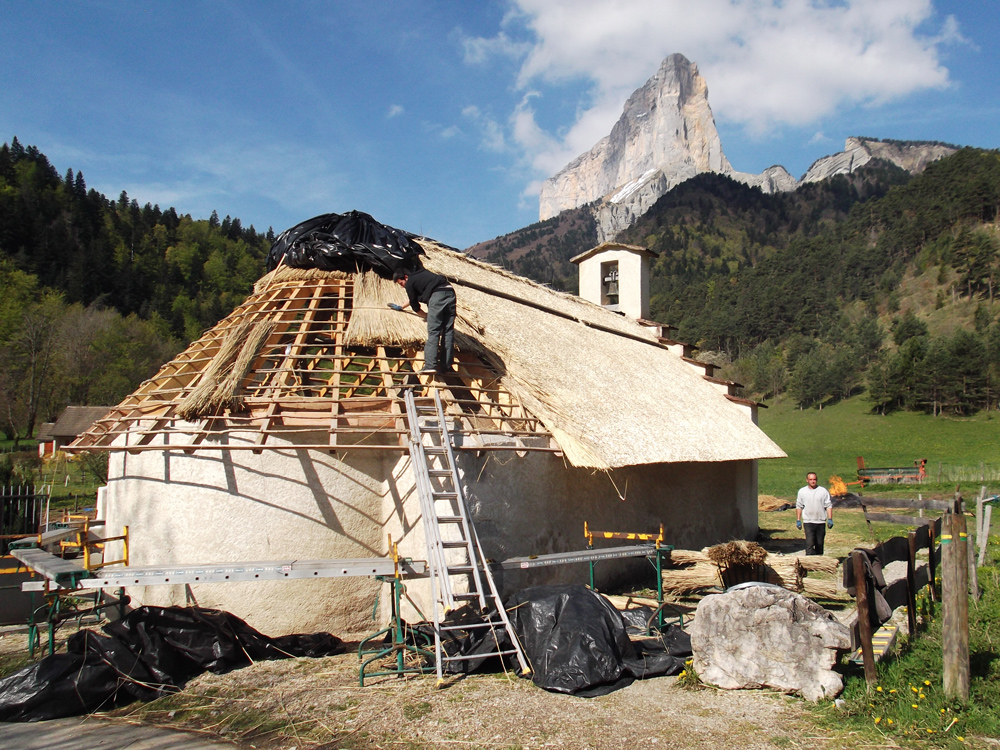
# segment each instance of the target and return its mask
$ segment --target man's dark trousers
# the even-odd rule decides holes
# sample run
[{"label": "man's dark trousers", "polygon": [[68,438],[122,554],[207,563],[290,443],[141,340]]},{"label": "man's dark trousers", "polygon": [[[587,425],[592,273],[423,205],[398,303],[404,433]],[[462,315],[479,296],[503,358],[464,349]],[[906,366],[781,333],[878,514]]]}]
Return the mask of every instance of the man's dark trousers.
[{"label": "man's dark trousers", "polygon": [[424,352],[425,368],[445,372],[450,371],[453,357],[454,335],[454,324],[456,316],[456,297],[453,287],[448,286],[435,290],[427,303],[427,328],[428,334]]},{"label": "man's dark trousers", "polygon": [[803,523],[805,533],[806,545],[806,555],[824,555],[824,550],[825,536],[827,527],[825,523]]}]

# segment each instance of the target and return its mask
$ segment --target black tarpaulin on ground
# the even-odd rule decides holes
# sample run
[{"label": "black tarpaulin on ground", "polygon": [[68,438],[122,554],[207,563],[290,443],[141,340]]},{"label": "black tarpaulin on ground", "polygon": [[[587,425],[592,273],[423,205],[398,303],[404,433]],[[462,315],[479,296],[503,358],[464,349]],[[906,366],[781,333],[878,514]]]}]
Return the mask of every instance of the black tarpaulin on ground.
[{"label": "black tarpaulin on ground", "polygon": [[344,646],[340,639],[327,633],[268,638],[237,617],[219,610],[175,607],[142,607],[103,627],[104,635],[85,629],[69,638],[66,654],[55,654],[0,680],[0,721],[36,721],[76,715],[140,700],[149,700],[179,690],[190,679],[205,671],[222,673],[263,660],[342,653]]},{"label": "black tarpaulin on ground", "polygon": [[280,264],[295,268],[313,268],[325,271],[356,272],[370,269],[387,278],[399,267],[413,268],[424,250],[414,241],[415,235],[380,223],[367,214],[355,210],[342,215],[333,213],[318,216],[303,222],[281,233],[273,243],[267,258],[267,270],[271,271]]},{"label": "black tarpaulin on ground", "polygon": [[686,652],[675,644],[673,649],[659,639],[651,638],[634,643],[629,640],[622,616],[606,598],[583,585],[529,587],[514,595],[507,603],[507,608],[533,670],[532,680],[546,690],[585,696],[602,695],[630,684],[633,680],[678,673],[684,668],[683,656],[691,653],[688,639]]},{"label": "black tarpaulin on ground", "polygon": [[[588,697],[601,695],[626,686],[636,679],[679,673],[684,667],[684,657],[691,655],[690,638],[679,628],[672,626],[660,635],[633,642],[628,638],[626,621],[606,598],[583,585],[536,586],[522,590],[509,599],[505,606],[532,669],[531,679],[542,689]],[[446,670],[451,673],[467,673],[479,669],[493,652],[510,647],[502,626],[494,630],[478,628],[446,631],[449,637],[443,644],[447,656],[472,656],[483,654],[482,658],[447,662]],[[448,619],[447,625],[474,624],[482,619],[465,617]],[[507,661],[512,669],[517,662]]]}]

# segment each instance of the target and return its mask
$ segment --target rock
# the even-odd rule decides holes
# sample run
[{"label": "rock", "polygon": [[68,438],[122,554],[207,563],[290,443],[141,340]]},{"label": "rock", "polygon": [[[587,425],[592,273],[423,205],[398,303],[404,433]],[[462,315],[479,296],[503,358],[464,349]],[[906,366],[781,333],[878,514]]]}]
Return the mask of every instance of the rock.
[{"label": "rock", "polygon": [[892,163],[913,174],[918,174],[924,170],[928,163],[955,153],[957,148],[937,143],[923,142],[904,142],[888,140],[884,141],[851,137],[846,139],[844,151],[820,159],[814,162],[802,179],[802,183],[816,182],[836,175],[854,172],[873,159],[881,159]]},{"label": "rock", "polygon": [[699,173],[709,171],[729,174],[733,170],[724,154],[708,100],[707,84],[699,74],[697,66],[678,53],[664,59],[656,74],[630,96],[619,119],[608,136],[602,139],[588,152],[576,158],[556,175],[543,183],[540,196],[540,220],[545,220],[561,212],[608,196],[615,204],[614,194],[628,193],[631,186],[658,171],[666,177],[663,192]]},{"label": "rock", "polygon": [[837,660],[837,651],[850,648],[850,631],[825,609],[797,593],[770,586],[753,586],[707,597],[699,604],[690,632],[694,668],[704,682],[726,689],[771,687],[788,692],[795,692],[812,701],[835,698],[843,688],[842,677],[831,669]]}]

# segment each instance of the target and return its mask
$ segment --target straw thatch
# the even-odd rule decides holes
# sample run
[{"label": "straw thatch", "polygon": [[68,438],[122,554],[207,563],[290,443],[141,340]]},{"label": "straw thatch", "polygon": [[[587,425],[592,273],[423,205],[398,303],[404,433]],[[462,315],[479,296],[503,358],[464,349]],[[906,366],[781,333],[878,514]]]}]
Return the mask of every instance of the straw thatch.
[{"label": "straw thatch", "polygon": [[[652,463],[733,461],[785,456],[755,425],[746,409],[729,401],[693,367],[660,344],[649,329],[601,307],[535,283],[421,239],[427,251],[426,267],[449,278],[458,293],[457,349],[461,355],[458,374],[440,387],[449,413],[464,416],[463,429],[491,438],[509,436],[512,450],[526,437],[555,438],[541,449],[561,450],[571,465],[603,470]],[[176,416],[189,421],[227,411],[229,422],[215,422],[212,434],[249,429],[264,436],[293,427],[303,434],[353,429],[366,440],[382,431],[400,435],[397,419],[360,421],[357,409],[399,414],[403,387],[413,387],[413,374],[421,366],[426,327],[420,316],[388,310],[387,302],[405,302],[404,290],[370,272],[351,274],[279,267],[261,279],[246,302],[143,385],[77,443],[78,448],[112,448],[116,437],[127,433],[146,448],[193,444],[201,433],[170,421]]]},{"label": "straw thatch", "polygon": [[[375,342],[389,346],[408,346],[422,348],[427,338],[427,326],[424,318],[408,309],[401,312],[390,309],[387,304],[405,305],[408,301],[405,291],[398,284],[380,277],[373,272],[355,274],[352,312],[345,336],[345,345],[365,346]],[[465,318],[457,317],[455,328],[455,349],[461,352],[484,353],[484,347],[474,338],[475,332]]]}]

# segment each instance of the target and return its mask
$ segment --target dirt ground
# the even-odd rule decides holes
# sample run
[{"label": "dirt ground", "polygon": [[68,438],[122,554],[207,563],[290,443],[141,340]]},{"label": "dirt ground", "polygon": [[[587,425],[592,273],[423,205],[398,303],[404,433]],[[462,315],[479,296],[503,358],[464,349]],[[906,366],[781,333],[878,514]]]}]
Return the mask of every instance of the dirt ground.
[{"label": "dirt ground", "polygon": [[819,744],[798,699],[761,691],[726,691],[681,688],[677,677],[663,677],[637,682],[610,695],[589,699],[550,693],[512,675],[477,675],[455,680],[438,690],[435,677],[377,678],[358,686],[356,653],[318,659],[260,663],[224,676],[205,675],[189,683],[183,695],[113,712],[117,719],[200,729],[249,748],[373,748],[406,747],[534,748],[555,747],[596,748],[632,748],[660,746],[675,748],[717,748],[731,743],[745,750],[786,747],[815,747]]}]

